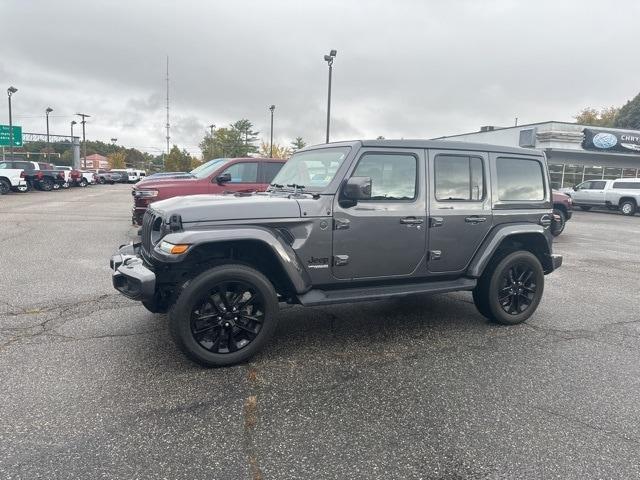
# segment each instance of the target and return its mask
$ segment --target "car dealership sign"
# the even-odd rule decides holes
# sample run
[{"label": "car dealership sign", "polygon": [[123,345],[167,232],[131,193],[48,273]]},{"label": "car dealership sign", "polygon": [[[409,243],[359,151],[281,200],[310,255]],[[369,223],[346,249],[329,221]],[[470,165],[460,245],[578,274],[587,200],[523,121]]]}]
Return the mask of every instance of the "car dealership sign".
[{"label": "car dealership sign", "polygon": [[586,128],[583,130],[584,136],[582,146],[584,149],[604,151],[611,151],[631,153],[636,153],[640,154],[640,132],[634,131],[627,131],[629,132]]}]

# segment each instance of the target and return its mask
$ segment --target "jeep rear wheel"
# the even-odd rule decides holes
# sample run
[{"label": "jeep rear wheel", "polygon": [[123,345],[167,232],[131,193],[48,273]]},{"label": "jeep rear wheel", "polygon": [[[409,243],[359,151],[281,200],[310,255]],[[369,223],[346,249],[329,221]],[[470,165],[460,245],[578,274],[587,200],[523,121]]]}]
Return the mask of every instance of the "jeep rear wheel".
[{"label": "jeep rear wheel", "polygon": [[542,297],[544,286],[544,273],[540,262],[535,255],[526,251],[518,251],[509,254],[496,262],[491,262],[480,279],[473,296],[475,304],[482,315],[499,323],[513,325],[526,321],[536,310]]},{"label": "jeep rear wheel", "polygon": [[264,275],[253,269],[243,265],[230,264],[213,268],[203,273],[188,283],[169,312],[169,324],[171,333],[177,346],[192,360],[204,366],[225,366],[242,362],[250,358],[263,347],[275,331],[278,302],[274,287]]}]

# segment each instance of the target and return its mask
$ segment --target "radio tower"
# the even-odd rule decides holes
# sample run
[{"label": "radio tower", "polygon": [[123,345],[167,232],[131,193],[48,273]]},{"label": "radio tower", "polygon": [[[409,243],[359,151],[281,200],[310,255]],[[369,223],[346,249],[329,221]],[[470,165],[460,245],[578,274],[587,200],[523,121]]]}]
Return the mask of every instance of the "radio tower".
[{"label": "radio tower", "polygon": [[168,155],[170,151],[170,132],[169,109],[169,58],[167,54],[166,65],[166,154]]}]

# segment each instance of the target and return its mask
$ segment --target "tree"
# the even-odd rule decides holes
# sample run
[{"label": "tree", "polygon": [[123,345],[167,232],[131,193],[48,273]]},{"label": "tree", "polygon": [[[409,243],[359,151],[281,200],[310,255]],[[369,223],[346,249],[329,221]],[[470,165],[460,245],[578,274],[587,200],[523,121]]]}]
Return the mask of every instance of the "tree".
[{"label": "tree", "polygon": [[137,149],[131,148],[126,150],[124,154],[125,156],[125,162],[128,167],[136,169],[142,169],[146,163],[145,155]]},{"label": "tree", "polygon": [[232,124],[228,127],[218,128],[213,135],[207,134],[200,143],[199,146],[203,154],[204,161],[224,157],[245,157],[252,153],[256,153],[258,149],[254,144],[257,139],[258,132],[252,131],[253,125],[249,120],[243,119]]},{"label": "tree", "polygon": [[291,142],[291,147],[290,147],[294,152],[303,148],[306,146],[306,142],[304,142],[303,138],[299,136],[297,137],[296,137],[294,141]]},{"label": "tree", "polygon": [[185,172],[191,170],[191,157],[185,149],[181,151],[177,145],[173,145],[171,150],[165,159],[165,171],[174,171]]},{"label": "tree", "polygon": [[125,154],[122,152],[115,152],[108,156],[108,161],[111,169],[122,169],[126,167],[125,160]]},{"label": "tree", "polygon": [[[286,146],[274,143],[273,146],[273,158],[284,159],[288,159],[292,153],[291,148]],[[271,152],[271,148],[269,144],[270,143],[262,142],[260,147],[259,154],[264,157],[269,157]]]},{"label": "tree", "polygon": [[578,124],[606,127],[613,127],[620,109],[612,106],[601,109],[599,112],[597,109],[590,107],[585,108],[578,113],[574,118]]},{"label": "tree", "polygon": [[619,128],[636,129],[640,129],[640,94],[639,94],[629,101],[622,107],[620,109],[615,119],[614,126]]}]

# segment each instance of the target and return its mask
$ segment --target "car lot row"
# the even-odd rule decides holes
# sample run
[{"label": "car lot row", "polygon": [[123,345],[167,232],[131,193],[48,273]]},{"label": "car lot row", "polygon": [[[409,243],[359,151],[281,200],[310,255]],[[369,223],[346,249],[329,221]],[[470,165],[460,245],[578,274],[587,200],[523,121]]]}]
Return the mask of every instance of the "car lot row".
[{"label": "car lot row", "polygon": [[35,189],[45,191],[64,189],[74,186],[85,187],[92,184],[107,184],[137,182],[147,174],[143,171],[130,169],[114,170],[76,170],[69,166],[59,166],[48,163],[20,160],[6,160],[0,162],[0,194],[4,195],[12,191],[22,193]]}]

